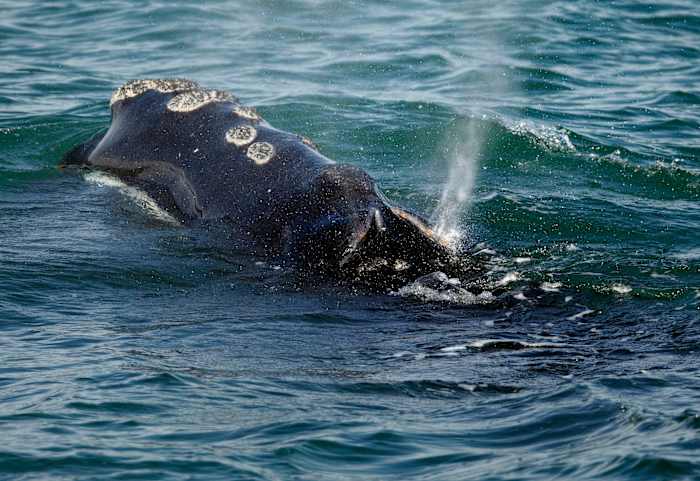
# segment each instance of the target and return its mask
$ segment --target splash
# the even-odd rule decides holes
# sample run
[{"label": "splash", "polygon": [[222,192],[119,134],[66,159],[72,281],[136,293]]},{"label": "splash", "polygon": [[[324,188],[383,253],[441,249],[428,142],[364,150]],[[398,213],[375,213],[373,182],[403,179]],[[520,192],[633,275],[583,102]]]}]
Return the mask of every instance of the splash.
[{"label": "splash", "polygon": [[452,144],[446,148],[448,152],[449,170],[447,181],[441,195],[441,199],[433,216],[436,233],[454,247],[458,246],[463,239],[464,234],[459,225],[459,219],[470,203],[478,169],[479,159],[484,141],[484,132],[479,127],[478,121],[473,118],[469,118],[456,130]]},{"label": "splash", "polygon": [[473,293],[465,288],[460,280],[456,278],[450,278],[444,273],[439,271],[420,277],[413,282],[397,290],[390,293],[390,295],[417,299],[428,302],[446,302],[451,304],[470,305],[482,305],[494,302],[495,298],[490,291],[483,291],[478,294]]},{"label": "splash", "polygon": [[514,134],[522,136],[526,138],[531,142],[549,151],[554,152],[572,153],[578,151],[570,138],[572,132],[562,127],[555,127],[543,125],[538,125],[530,121],[522,120],[514,123],[507,121],[502,122]]}]

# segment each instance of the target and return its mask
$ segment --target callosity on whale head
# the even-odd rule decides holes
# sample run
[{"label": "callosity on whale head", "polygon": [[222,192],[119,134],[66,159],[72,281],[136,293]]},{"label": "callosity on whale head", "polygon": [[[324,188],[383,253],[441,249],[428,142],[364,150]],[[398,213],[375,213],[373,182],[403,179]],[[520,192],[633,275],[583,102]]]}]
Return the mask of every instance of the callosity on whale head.
[{"label": "callosity on whale head", "polygon": [[64,164],[105,171],[120,178],[125,183],[144,190],[166,211],[186,224],[219,225],[260,253],[298,264],[305,271],[326,273],[353,280],[389,285],[458,263],[457,257],[420,217],[394,205],[382,195],[373,179],[360,168],[334,162],[321,154],[310,141],[297,135],[275,129],[262,119],[254,109],[241,105],[235,97],[223,91],[205,89],[188,79],[130,81],[115,91],[111,99],[112,121],[108,131],[69,151],[64,158]]}]

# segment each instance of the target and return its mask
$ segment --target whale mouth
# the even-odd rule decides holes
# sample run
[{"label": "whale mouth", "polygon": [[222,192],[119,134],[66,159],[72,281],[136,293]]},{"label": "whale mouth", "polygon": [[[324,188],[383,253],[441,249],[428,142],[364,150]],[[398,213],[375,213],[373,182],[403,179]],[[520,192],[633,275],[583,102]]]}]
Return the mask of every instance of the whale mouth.
[{"label": "whale mouth", "polygon": [[352,233],[350,242],[340,258],[339,267],[349,277],[362,281],[367,280],[374,284],[392,284],[438,270],[457,262],[457,256],[445,239],[441,238],[427,223],[418,216],[401,208],[381,204],[370,208],[364,218],[364,222],[356,226]]},{"label": "whale mouth", "polygon": [[344,267],[353,260],[356,256],[360,254],[360,247],[372,230],[380,232],[384,232],[386,229],[384,218],[380,209],[376,207],[370,209],[363,223],[358,223],[353,230],[350,242],[348,246],[344,251],[340,260],[340,268]]},{"label": "whale mouth", "polygon": [[393,205],[383,194],[368,174],[353,166],[335,164],[323,169],[317,177],[311,181],[311,193],[306,199],[311,208],[305,210],[305,217],[297,218],[289,238],[289,251],[301,260],[303,266],[311,271],[323,271],[342,278],[362,281],[367,280],[369,284],[386,284],[385,279],[416,277],[442,269],[456,258],[449,244],[418,215]]}]

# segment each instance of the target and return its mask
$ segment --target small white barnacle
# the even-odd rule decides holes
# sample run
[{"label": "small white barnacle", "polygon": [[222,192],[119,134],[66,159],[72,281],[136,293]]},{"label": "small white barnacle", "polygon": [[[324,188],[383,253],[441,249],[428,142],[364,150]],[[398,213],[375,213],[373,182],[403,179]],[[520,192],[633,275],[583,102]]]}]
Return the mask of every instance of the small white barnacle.
[{"label": "small white barnacle", "polygon": [[248,147],[247,152],[247,157],[252,160],[253,160],[256,165],[261,165],[265,164],[271,160],[275,153],[274,145],[266,142],[255,142]]},{"label": "small white barnacle", "polygon": [[208,90],[194,89],[178,94],[169,101],[167,105],[168,110],[175,112],[190,112],[198,109],[210,103],[216,102],[235,101],[234,97],[230,94],[226,92],[215,90]]},{"label": "small white barnacle", "polygon": [[253,107],[237,105],[233,108],[233,112],[242,117],[252,120],[260,120],[260,116]]},{"label": "small white barnacle", "polygon": [[168,93],[194,89],[198,88],[198,83],[185,79],[142,79],[138,80],[130,80],[113,92],[110,102],[110,106],[114,105],[116,102],[139,96],[149,90],[153,90],[162,93]]},{"label": "small white barnacle", "polygon": [[393,268],[397,271],[402,271],[408,269],[411,265],[406,261],[402,259],[398,259],[394,262]]},{"label": "small white barnacle", "polygon": [[242,125],[235,127],[228,130],[225,137],[227,142],[236,145],[237,147],[241,147],[249,144],[254,141],[257,135],[257,132],[255,128],[249,125]]}]

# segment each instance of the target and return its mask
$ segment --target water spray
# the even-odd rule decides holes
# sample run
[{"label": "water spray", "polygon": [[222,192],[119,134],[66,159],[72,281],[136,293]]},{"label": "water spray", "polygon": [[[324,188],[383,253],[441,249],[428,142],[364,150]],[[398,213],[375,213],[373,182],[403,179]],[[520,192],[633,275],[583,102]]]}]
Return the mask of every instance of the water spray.
[{"label": "water spray", "polygon": [[446,149],[448,153],[449,169],[447,180],[442,192],[441,199],[434,213],[432,218],[437,234],[448,242],[451,247],[455,248],[459,246],[465,234],[459,227],[459,220],[464,211],[469,207],[476,178],[484,136],[476,119],[469,118],[455,130],[453,138]]}]

